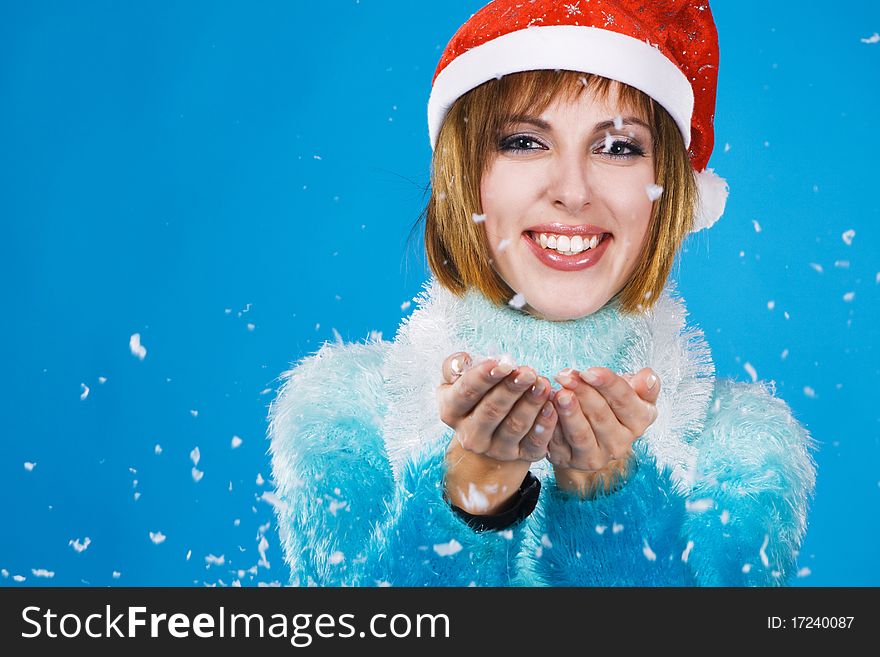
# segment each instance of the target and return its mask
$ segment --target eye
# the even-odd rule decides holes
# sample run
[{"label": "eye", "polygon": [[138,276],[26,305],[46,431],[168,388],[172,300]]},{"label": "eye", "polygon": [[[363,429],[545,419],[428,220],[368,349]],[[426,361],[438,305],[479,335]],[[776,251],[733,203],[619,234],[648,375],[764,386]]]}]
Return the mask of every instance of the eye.
[{"label": "eye", "polygon": [[600,147],[595,150],[595,153],[604,155],[616,159],[628,159],[645,155],[644,150],[635,142],[623,139],[605,139]]},{"label": "eye", "polygon": [[533,137],[526,135],[514,135],[509,137],[502,139],[499,145],[500,150],[506,152],[524,152],[542,149],[546,149],[546,147]]}]

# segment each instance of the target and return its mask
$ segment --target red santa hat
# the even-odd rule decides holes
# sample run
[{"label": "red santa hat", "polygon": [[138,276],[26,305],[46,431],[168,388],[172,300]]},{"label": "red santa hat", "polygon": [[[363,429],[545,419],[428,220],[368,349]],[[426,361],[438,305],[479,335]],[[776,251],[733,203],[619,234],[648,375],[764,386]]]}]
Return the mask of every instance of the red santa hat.
[{"label": "red santa hat", "polygon": [[723,213],[728,193],[726,181],[706,167],[714,145],[713,124],[719,56],[717,33],[708,0],[573,0],[568,3],[557,0],[495,0],[477,12],[455,33],[444,51],[434,75],[428,106],[429,136],[434,149],[443,120],[456,99],[484,82],[515,72],[544,69],[580,71],[613,79],[641,90],[665,108],[680,129],[697,179],[699,198],[693,231],[711,226]]}]

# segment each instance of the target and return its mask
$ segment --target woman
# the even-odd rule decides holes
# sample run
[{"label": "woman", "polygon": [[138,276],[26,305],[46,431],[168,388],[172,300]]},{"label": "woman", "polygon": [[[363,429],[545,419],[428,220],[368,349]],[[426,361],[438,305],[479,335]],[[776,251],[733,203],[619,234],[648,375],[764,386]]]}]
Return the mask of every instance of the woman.
[{"label": "woman", "polygon": [[392,342],[326,346],[290,370],[269,414],[281,538],[294,585],[783,585],[793,573],[816,476],[809,435],[766,385],[715,380],[710,354],[699,330],[685,326],[685,308],[666,283],[673,259],[687,232],[708,227],[722,214],[727,185],[705,167],[711,154],[718,51],[714,23],[707,3],[607,1],[600,3],[496,0],[470,18],[449,43],[436,72],[427,114],[434,156],[425,230],[427,256],[434,276]]}]

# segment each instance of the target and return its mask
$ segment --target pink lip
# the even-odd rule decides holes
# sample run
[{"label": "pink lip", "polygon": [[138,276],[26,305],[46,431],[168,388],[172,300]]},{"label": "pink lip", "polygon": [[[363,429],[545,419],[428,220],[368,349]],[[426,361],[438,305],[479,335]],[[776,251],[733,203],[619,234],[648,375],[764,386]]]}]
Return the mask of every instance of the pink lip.
[{"label": "pink lip", "polygon": [[537,234],[544,233],[551,233],[569,236],[582,235],[595,235],[611,232],[601,227],[588,224],[573,226],[557,223],[549,223],[530,227],[526,230]]},{"label": "pink lip", "polygon": [[551,268],[562,271],[577,271],[589,268],[599,262],[612,239],[610,233],[595,248],[570,256],[559,254],[556,250],[544,249],[531,238],[528,233],[523,233],[522,236],[538,259],[544,264]]}]

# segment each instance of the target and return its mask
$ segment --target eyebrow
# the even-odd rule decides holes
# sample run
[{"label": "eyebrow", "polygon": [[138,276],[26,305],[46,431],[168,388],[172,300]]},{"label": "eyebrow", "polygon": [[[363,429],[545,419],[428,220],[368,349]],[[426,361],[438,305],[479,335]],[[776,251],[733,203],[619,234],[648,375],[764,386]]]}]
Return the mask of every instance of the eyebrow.
[{"label": "eyebrow", "polygon": [[[551,130],[551,125],[542,119],[527,115],[514,115],[507,118],[507,124],[516,123],[527,123],[542,129],[547,130]],[[631,116],[629,117],[623,117],[623,124],[639,125],[645,128],[653,134],[653,128],[638,117]],[[608,120],[596,124],[593,130],[605,130],[614,127],[614,120]]]}]

